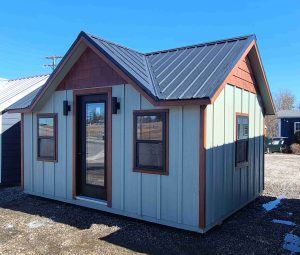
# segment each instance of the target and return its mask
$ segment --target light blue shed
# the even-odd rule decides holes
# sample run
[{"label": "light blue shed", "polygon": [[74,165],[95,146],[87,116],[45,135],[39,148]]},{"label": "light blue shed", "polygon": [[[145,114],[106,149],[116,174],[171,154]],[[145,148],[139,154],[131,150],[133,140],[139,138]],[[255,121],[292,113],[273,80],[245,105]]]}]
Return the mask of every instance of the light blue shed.
[{"label": "light blue shed", "polygon": [[35,195],[170,226],[202,233],[208,230],[261,194],[264,186],[264,148],[263,135],[265,114],[274,114],[273,102],[257,48],[255,35],[251,35],[150,53],[141,53],[86,33],[81,32],[45,85],[32,100],[22,101],[10,108],[10,112],[22,112],[24,192]]}]

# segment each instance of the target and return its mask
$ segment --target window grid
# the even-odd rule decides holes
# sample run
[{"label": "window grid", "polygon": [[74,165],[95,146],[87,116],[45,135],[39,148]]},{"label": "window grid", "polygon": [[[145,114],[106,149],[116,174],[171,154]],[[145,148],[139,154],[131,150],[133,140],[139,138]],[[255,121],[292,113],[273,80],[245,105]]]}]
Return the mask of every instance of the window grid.
[{"label": "window grid", "polygon": [[[134,155],[134,164],[133,171],[153,174],[157,174],[168,175],[168,110],[161,109],[159,110],[140,110],[134,111],[133,118],[134,126],[133,130]],[[151,164],[143,164],[143,162],[147,162],[151,162]],[[143,127],[146,131],[142,132]]]},{"label": "window grid", "polygon": [[[49,162],[57,161],[57,114],[55,113],[39,113],[41,114],[37,114],[37,160],[44,161],[51,161]],[[52,126],[53,126],[52,130],[48,131],[47,131],[45,127],[41,135],[41,127],[40,123],[43,123],[44,126],[49,125],[49,123],[47,123],[46,119],[51,120],[52,120]],[[42,147],[47,145],[45,144],[48,143],[48,149],[49,147],[49,143],[51,148],[53,145],[53,151],[50,156],[46,156],[41,152],[48,150]]]}]

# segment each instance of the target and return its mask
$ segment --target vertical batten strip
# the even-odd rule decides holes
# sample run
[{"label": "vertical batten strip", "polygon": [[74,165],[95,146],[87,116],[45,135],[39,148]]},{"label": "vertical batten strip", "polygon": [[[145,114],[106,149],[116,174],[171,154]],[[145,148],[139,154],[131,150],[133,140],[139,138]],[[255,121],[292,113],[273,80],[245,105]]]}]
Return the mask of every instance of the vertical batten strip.
[{"label": "vertical batten strip", "polygon": [[234,183],[235,177],[235,142],[236,136],[235,138],[236,130],[236,103],[235,99],[236,95],[236,86],[234,86],[233,89],[233,145],[232,162],[233,166],[232,175],[232,195],[231,193],[232,201],[232,208],[234,208],[235,202],[235,181]]},{"label": "vertical batten strip", "polygon": [[121,151],[121,156],[120,154],[121,160],[121,175],[120,173],[121,185],[120,189],[121,195],[120,193],[121,199],[121,210],[124,210],[125,198],[125,158],[125,114],[125,84],[123,84],[123,91],[122,98],[120,104],[120,111],[122,111],[123,117],[122,115],[121,126],[121,145],[120,143]]},{"label": "vertical batten strip", "polygon": [[227,163],[226,152],[226,114],[226,96],[227,86],[225,86],[224,89],[224,96],[223,105],[224,105],[223,110],[224,108],[223,115],[223,127],[224,125],[223,132],[223,170],[223,197],[222,201],[224,210],[223,209],[222,215],[223,217],[223,212],[225,215],[226,211],[225,209],[228,201],[227,198],[227,192],[226,188],[228,188],[226,184],[227,182],[227,173],[226,168]]},{"label": "vertical batten strip", "polygon": [[254,168],[254,179],[253,186],[254,194],[257,195],[256,188],[256,174],[257,176],[256,171],[257,171],[256,166],[256,102],[257,98],[255,96],[254,107],[254,133],[253,142],[254,162],[253,161]]},{"label": "vertical batten strip", "polygon": [[178,108],[178,183],[178,189],[177,212],[177,221],[178,223],[182,223],[182,190],[183,182],[182,184],[183,174],[183,127],[183,107],[181,106],[179,107]]},{"label": "vertical batten strip", "polygon": [[206,106],[200,106],[200,142],[199,140],[200,147],[199,168],[199,200],[200,198],[199,205],[199,226],[204,229],[206,226],[206,173],[206,122]]},{"label": "vertical batten strip", "polygon": [[[65,140],[65,149],[64,147],[65,153],[65,169],[66,173],[65,188],[65,198],[69,197],[68,196],[68,187],[67,183],[68,177],[67,179],[68,173],[68,151],[67,153],[68,149],[68,145],[67,147],[68,141],[68,135],[66,135],[64,136]],[[65,117],[65,132],[67,132],[68,128],[67,130],[67,125],[69,114]],[[69,91],[65,90],[65,100],[67,100],[70,105],[70,102],[68,100],[68,92]],[[71,113],[73,110],[74,109],[71,109]]]},{"label": "vertical batten strip", "polygon": [[34,192],[34,169],[35,169],[34,165],[35,161],[34,154],[34,149],[35,145],[34,144],[34,140],[33,135],[34,137],[33,126],[33,113],[30,113],[31,125],[31,131],[30,129],[31,133],[31,192]]},{"label": "vertical batten strip", "polygon": [[[138,191],[137,190],[138,194],[137,198],[138,200],[137,206],[138,211],[138,215],[142,215],[142,173],[137,173],[138,175],[138,183],[137,187]],[[141,107],[142,101],[141,103],[142,98],[140,94],[139,97],[139,110],[143,109]]]},{"label": "vertical batten strip", "polygon": [[[257,113],[258,121],[257,119],[258,125],[258,131],[256,135],[256,139],[258,143],[258,157],[256,158],[260,159],[258,158],[260,157],[260,140],[259,136],[260,122],[260,113],[258,109],[256,107],[257,111]],[[259,160],[258,159],[258,194],[260,193],[260,160]]]},{"label": "vertical batten strip", "polygon": [[159,220],[161,217],[161,175],[157,175],[157,219]]},{"label": "vertical batten strip", "polygon": [[[59,147],[58,142],[58,131],[59,119],[57,116],[56,121],[56,128],[55,126],[56,132],[56,154],[57,162],[59,159],[59,155],[58,151]],[[56,170],[56,162],[51,163],[53,164],[53,195],[55,198],[56,194],[55,186]],[[56,94],[54,91],[52,98],[52,113],[58,112],[55,108],[55,102]]]}]

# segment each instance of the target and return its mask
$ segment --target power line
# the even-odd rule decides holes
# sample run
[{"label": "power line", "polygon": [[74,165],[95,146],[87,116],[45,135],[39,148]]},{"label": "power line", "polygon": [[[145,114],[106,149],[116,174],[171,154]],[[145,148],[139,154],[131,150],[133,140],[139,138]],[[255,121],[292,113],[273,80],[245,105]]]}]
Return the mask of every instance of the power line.
[{"label": "power line", "polygon": [[43,67],[50,67],[52,68],[52,72],[56,67],[57,65],[57,61],[55,60],[60,59],[64,57],[60,56],[52,55],[54,56],[48,56],[44,58],[52,60],[52,64],[44,64]]}]

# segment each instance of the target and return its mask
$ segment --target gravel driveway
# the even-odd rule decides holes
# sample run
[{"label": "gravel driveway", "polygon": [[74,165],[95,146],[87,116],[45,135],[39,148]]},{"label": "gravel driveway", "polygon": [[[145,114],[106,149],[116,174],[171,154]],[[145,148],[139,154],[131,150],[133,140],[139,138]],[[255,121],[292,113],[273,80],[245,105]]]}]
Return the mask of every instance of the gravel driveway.
[{"label": "gravel driveway", "polygon": [[[297,242],[300,235],[300,156],[278,154],[266,155],[265,193],[252,203],[232,216],[221,225],[202,235],[118,216],[80,207],[27,195],[22,193],[19,188],[0,188],[0,254],[120,254],[139,253],[164,254],[290,254],[290,250],[299,248]],[[270,201],[266,208],[271,210],[267,212],[262,206]]]}]

